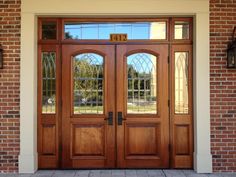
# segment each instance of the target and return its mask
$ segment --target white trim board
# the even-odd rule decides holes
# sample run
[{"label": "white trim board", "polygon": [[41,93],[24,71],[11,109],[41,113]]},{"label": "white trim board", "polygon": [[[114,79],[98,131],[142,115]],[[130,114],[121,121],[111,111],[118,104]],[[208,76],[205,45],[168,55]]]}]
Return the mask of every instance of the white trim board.
[{"label": "white trim board", "polygon": [[194,121],[194,170],[200,173],[212,173],[212,159],[210,151],[210,104],[209,61],[209,4],[208,0],[131,0],[101,0],[97,1],[77,0],[42,0],[38,1],[26,0],[22,0],[21,23],[21,53],[20,86],[20,142],[19,173],[33,173],[38,169],[37,158],[37,16],[84,17],[94,16],[111,17],[121,17],[174,16],[184,16],[189,15],[194,16],[194,38],[193,89]]}]

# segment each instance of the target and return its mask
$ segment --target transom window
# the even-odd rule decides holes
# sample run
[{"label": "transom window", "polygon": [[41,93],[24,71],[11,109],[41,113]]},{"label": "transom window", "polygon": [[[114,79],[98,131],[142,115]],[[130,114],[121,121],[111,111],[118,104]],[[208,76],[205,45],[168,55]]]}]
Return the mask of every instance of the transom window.
[{"label": "transom window", "polygon": [[166,36],[167,26],[166,21],[161,21],[159,22],[97,22],[85,22],[87,23],[79,22],[65,22],[64,25],[64,38],[67,39],[85,39],[83,40],[92,39],[101,39],[105,40],[110,38],[110,34],[117,33],[123,33],[127,34],[129,40],[130,39],[160,39],[165,40],[167,35]]}]

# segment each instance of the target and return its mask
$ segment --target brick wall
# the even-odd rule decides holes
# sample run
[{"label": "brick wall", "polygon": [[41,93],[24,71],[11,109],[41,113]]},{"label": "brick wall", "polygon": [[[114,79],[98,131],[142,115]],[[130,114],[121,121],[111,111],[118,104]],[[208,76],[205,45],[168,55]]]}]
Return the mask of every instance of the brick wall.
[{"label": "brick wall", "polygon": [[210,75],[211,97],[211,149],[213,156],[213,171],[236,171],[236,70],[232,70],[226,69],[226,53],[227,45],[231,38],[233,27],[236,26],[236,0],[210,0]]},{"label": "brick wall", "polygon": [[[211,68],[210,72],[211,88],[211,141],[214,171],[236,171],[236,71],[226,69],[226,50],[228,41],[230,40],[233,27],[236,23],[236,0],[210,0],[210,38],[211,42],[210,63]],[[0,44],[2,44],[4,49],[4,69],[0,71],[0,172],[17,172],[18,168],[19,140],[19,93],[20,53],[20,0],[0,0]]]},{"label": "brick wall", "polygon": [[19,141],[19,103],[20,99],[19,95],[20,91],[19,89],[20,69],[20,6],[21,0],[0,0],[0,44],[2,44],[4,51],[4,69],[0,69],[0,172],[17,172],[18,168]]}]

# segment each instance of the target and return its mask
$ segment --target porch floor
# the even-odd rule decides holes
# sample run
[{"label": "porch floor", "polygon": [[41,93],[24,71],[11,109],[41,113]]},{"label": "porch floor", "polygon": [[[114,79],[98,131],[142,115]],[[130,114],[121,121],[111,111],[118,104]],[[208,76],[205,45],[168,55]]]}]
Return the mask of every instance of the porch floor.
[{"label": "porch floor", "polygon": [[236,173],[222,173],[202,174],[198,174],[195,172],[191,170],[139,170],[134,170],[136,169],[130,170],[125,170],[119,169],[121,170],[40,170],[38,171],[34,174],[0,174],[0,177],[236,177]]}]

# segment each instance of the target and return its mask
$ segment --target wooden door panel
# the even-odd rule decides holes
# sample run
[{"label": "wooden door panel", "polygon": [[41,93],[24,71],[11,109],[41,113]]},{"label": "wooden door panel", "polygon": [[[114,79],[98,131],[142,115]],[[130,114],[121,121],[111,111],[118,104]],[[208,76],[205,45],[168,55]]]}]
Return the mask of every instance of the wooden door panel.
[{"label": "wooden door panel", "polygon": [[139,158],[137,159],[161,158],[159,157],[160,143],[160,131],[159,124],[153,123],[154,124],[132,123],[126,123],[125,126],[125,132],[127,132],[125,135],[125,142],[126,158],[129,159],[134,159]]},{"label": "wooden door panel", "polygon": [[[62,168],[108,168],[115,167],[115,124],[108,123],[109,112],[114,113],[115,109],[115,92],[114,87],[115,83],[114,74],[115,66],[114,57],[114,46],[88,45],[63,45],[62,52],[63,50],[63,66],[62,71],[63,75],[62,80],[63,87],[62,92],[63,105],[62,110],[62,126],[63,130],[62,137]],[[94,71],[96,78],[94,79]]]},{"label": "wooden door panel", "polygon": [[[117,166],[123,168],[167,168],[169,165],[169,130],[168,107],[168,46],[166,45],[118,45],[117,48],[117,95],[117,112],[122,113],[123,117],[122,125],[117,125]],[[129,74],[130,70],[135,73],[135,77],[133,80]],[[140,96],[134,96],[140,93]],[[156,68],[154,70],[149,68]],[[141,86],[134,86],[138,84]]]},{"label": "wooden door panel", "polygon": [[190,132],[189,127],[189,125],[176,125],[175,128],[175,135],[176,145],[175,143],[176,149],[176,155],[190,155],[189,138],[189,133],[190,135],[189,130]]},{"label": "wooden door panel", "polygon": [[77,124],[73,124],[72,127],[72,133],[71,137],[72,147],[72,159],[87,159],[92,158],[95,156],[99,158],[105,158],[105,151],[106,147],[105,140],[105,133],[106,133],[105,129],[104,124],[89,124],[85,125]]},{"label": "wooden door panel", "polygon": [[42,128],[42,154],[45,155],[55,155],[56,153],[56,129],[55,125],[51,124],[52,125],[48,124],[50,125],[43,125]]}]

